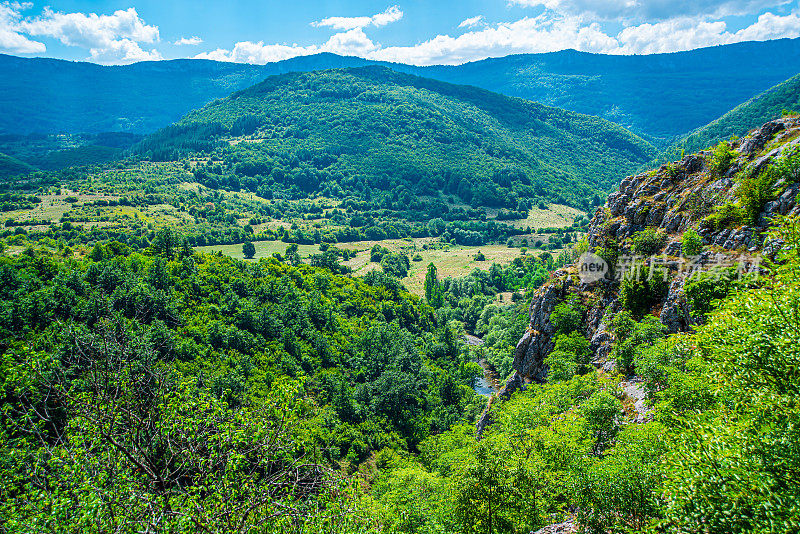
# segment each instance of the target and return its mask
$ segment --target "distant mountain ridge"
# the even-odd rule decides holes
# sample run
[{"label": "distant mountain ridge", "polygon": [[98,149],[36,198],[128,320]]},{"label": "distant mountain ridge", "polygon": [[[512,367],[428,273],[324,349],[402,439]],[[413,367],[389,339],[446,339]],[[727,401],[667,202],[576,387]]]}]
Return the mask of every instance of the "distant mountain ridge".
[{"label": "distant mountain ridge", "polygon": [[800,39],[740,43],[677,53],[640,56],[613,56],[578,52],[570,50],[552,53],[515,55],[452,66],[421,67],[375,62],[357,58],[323,54],[295,58],[262,66],[198,60],[177,60],[108,67],[85,63],[0,55],[0,133],[61,133],[116,131],[148,133],[175,121],[191,110],[276,74],[373,65],[388,66],[394,70],[458,84],[466,84],[578,112],[603,117],[662,144],[702,127],[745,101],[800,72]]},{"label": "distant mountain ridge", "polygon": [[684,139],[678,146],[687,152],[693,152],[707,148],[732,136],[742,136],[751,130],[780,117],[784,111],[795,113],[800,112],[800,74],[771,88],[730,111],[718,119],[695,131]]}]

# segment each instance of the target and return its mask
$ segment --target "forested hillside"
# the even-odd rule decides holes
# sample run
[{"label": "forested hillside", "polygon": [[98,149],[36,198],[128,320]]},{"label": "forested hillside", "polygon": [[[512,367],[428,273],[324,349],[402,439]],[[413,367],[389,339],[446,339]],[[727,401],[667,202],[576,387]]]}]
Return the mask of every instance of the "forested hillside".
[{"label": "forested hillside", "polygon": [[[410,295],[388,269],[358,277],[343,274],[337,250],[329,247],[303,265],[295,247],[254,263],[193,251],[180,233],[163,228],[140,251],[116,241],[97,243],[83,255],[46,238],[0,257],[0,528],[11,532],[160,531],[366,532],[495,534],[540,532],[787,533],[800,529],[798,348],[800,344],[800,149],[796,143],[800,120],[793,117],[774,122],[750,136],[631,177],[595,213],[588,235],[559,257],[521,253],[508,267],[494,266],[462,278],[441,279],[429,265],[424,298]],[[497,395],[476,395],[471,387],[484,358],[511,375]],[[591,250],[621,276],[584,281],[576,256]],[[485,343],[469,347],[459,339],[465,331],[485,336]],[[4,236],[3,243],[17,248],[25,232]],[[624,257],[634,254],[644,263],[625,269]],[[510,304],[496,294],[514,289]],[[389,255],[377,244],[371,254]]]},{"label": "forested hillside", "polygon": [[707,148],[721,141],[726,140],[733,136],[743,136],[751,130],[779,117],[784,113],[797,113],[800,109],[800,74],[781,83],[735,108],[711,123],[697,130],[677,145],[688,153]]},{"label": "forested hillside", "polygon": [[201,184],[222,183],[235,179],[263,197],[294,192],[339,197],[357,194],[382,205],[405,188],[417,195],[453,194],[474,206],[490,206],[516,209],[520,201],[530,205],[540,201],[564,203],[588,208],[594,194],[610,189],[618,180],[652,158],[656,152],[650,144],[607,121],[496,94],[469,86],[458,86],[394,72],[381,66],[277,76],[189,114],[183,120],[146,138],[133,149],[136,153],[160,160],[200,154],[202,160],[221,161],[223,166],[207,165],[194,171]]},{"label": "forested hillside", "polygon": [[678,53],[631,56],[614,56],[567,51],[543,54],[523,54],[468,63],[463,65],[419,67],[375,62],[326,54],[294,58],[261,66],[194,60],[177,60],[110,67],[46,59],[24,59],[0,54],[0,133],[70,133],[112,131],[148,133],[173,122],[191,110],[276,74],[380,64],[395,70],[453,83],[472,85],[493,91],[611,120],[641,135],[668,141],[703,126],[751,98],[800,72],[800,41],[786,39],[762,42],[748,42]]}]

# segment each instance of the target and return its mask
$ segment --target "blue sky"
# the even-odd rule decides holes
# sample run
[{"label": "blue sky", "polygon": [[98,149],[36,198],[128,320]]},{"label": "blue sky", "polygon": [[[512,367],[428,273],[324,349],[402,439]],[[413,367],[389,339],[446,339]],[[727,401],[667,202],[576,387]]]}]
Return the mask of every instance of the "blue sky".
[{"label": "blue sky", "polygon": [[0,52],[18,55],[62,58],[108,64],[124,64],[137,61],[182,58],[204,58],[258,64],[322,52],[415,64],[455,64],[514,53],[545,52],[571,48],[591,52],[618,54],[641,54],[678,51],[733,42],[800,37],[800,0],[483,0],[293,1],[251,0],[212,2],[177,0],[155,0],[19,2],[0,0]]}]

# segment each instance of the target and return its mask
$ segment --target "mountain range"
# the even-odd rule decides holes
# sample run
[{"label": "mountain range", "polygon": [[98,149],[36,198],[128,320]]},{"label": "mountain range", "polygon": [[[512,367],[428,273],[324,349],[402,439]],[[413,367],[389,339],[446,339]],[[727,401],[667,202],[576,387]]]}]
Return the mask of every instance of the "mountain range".
[{"label": "mountain range", "polygon": [[301,57],[261,66],[198,60],[180,60],[138,63],[125,66],[103,66],[87,63],[0,55],[0,133],[66,133],[114,131],[149,133],[180,119],[183,115],[211,101],[250,86],[271,75],[380,64],[397,71],[453,83],[469,85],[611,120],[662,146],[705,125],[739,105],[800,72],[800,39],[784,39],[764,42],[747,42],[677,53],[636,56],[612,56],[567,50],[553,53],[515,55],[452,66],[418,66],[378,63],[358,58],[323,54]]}]

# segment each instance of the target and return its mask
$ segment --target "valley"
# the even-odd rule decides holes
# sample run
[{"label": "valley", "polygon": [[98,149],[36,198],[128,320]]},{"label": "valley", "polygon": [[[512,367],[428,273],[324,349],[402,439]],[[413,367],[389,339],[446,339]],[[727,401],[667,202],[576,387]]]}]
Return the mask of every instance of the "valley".
[{"label": "valley", "polygon": [[[800,530],[800,165],[800,39],[775,39],[664,54],[604,55],[567,50],[423,67],[318,53],[260,64],[185,59],[112,66],[0,55],[0,116],[0,533],[135,532],[477,534],[640,534],[785,533]],[[378,27],[398,6],[359,24]],[[335,19],[312,27],[357,23]]]}]

